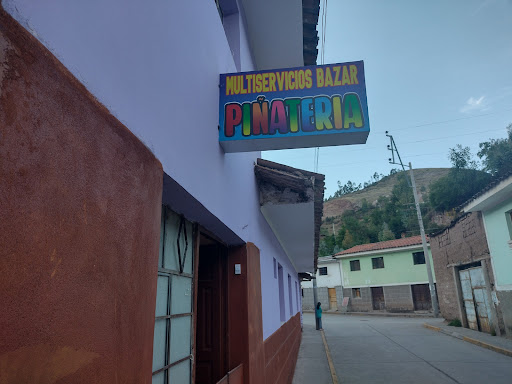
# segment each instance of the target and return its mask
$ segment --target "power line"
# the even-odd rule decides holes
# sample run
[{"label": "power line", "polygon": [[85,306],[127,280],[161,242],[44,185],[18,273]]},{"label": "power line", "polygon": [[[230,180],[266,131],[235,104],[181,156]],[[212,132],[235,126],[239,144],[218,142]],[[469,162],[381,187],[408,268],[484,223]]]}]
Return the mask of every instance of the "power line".
[{"label": "power line", "polygon": [[427,123],[414,125],[402,128],[398,128],[398,129],[393,128],[393,131],[400,131],[409,129],[422,127],[436,125],[465,120],[476,118],[493,115],[505,112],[512,111],[512,107],[508,109],[504,109],[500,111],[492,112],[484,114],[467,116],[468,117],[457,118],[455,119],[443,120]]}]

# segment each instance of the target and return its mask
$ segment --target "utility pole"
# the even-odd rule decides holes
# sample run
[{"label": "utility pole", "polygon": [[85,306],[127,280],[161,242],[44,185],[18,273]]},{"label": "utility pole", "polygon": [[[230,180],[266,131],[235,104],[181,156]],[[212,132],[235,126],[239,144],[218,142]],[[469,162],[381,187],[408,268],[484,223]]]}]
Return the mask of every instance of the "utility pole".
[{"label": "utility pole", "polygon": [[[413,194],[416,208],[422,243],[423,250],[425,257],[431,299],[434,317],[439,317],[439,309],[436,291],[433,280],[430,258],[428,250],[424,228],[415,181],[411,162],[408,163],[411,181],[411,185],[413,189]],[[386,132],[386,136],[390,138],[390,145],[388,145],[388,150],[392,151],[392,158],[389,159],[390,164],[401,165],[405,172],[405,168],[401,159],[393,137]],[[395,162],[395,150],[400,162],[399,163]]]},{"label": "utility pole", "polygon": [[319,330],[319,323],[317,318],[316,317],[316,306],[318,301],[317,288],[316,273],[312,278],[313,284],[313,288],[314,304],[315,318],[316,330]]}]

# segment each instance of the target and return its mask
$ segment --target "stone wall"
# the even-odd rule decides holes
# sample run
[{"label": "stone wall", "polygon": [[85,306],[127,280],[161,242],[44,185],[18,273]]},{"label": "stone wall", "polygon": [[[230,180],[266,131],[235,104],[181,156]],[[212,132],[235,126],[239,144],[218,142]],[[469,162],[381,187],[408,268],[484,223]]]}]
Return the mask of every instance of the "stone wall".
[{"label": "stone wall", "polygon": [[303,295],[302,300],[302,310],[304,311],[309,310],[313,310],[315,306],[313,292],[313,288],[303,288],[302,291]]},{"label": "stone wall", "polygon": [[341,286],[337,286],[335,287],[336,293],[337,305],[338,311],[342,311],[343,294],[343,290]]},{"label": "stone wall", "polygon": [[397,286],[387,286],[383,287],[385,302],[385,307],[387,311],[392,312],[403,312],[414,311],[414,306],[411,289],[411,285],[401,285]]},{"label": "stone wall", "polygon": [[329,309],[329,303],[328,288],[326,287],[318,287],[317,290],[317,296],[318,300],[321,304],[323,311],[325,311]]},{"label": "stone wall", "polygon": [[360,287],[361,294],[361,298],[354,298],[352,292],[353,294],[352,288],[344,288],[343,291],[344,297],[349,297],[348,311],[357,312],[367,312],[373,310],[372,305],[371,288],[367,287]]},{"label": "stone wall", "polygon": [[[313,288],[302,288],[303,295],[302,302],[302,310],[307,311],[314,310],[315,306],[313,292]],[[323,311],[328,311],[330,302],[329,304],[328,288],[324,287],[318,287],[317,289],[318,301],[322,302],[322,307]],[[341,311],[342,306],[343,294],[341,285],[334,287],[336,291],[337,307],[338,311]]]}]

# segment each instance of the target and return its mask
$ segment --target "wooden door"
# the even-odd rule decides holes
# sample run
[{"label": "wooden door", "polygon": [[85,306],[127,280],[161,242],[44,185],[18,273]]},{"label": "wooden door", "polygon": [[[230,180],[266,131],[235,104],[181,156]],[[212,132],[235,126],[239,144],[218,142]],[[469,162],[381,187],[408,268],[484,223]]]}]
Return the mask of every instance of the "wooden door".
[{"label": "wooden door", "polygon": [[429,288],[429,284],[419,284],[415,285],[411,285],[414,307],[415,310],[429,310],[432,308],[431,301],[431,297]]},{"label": "wooden door", "polygon": [[329,302],[329,309],[332,310],[337,310],[337,305],[336,292],[335,288],[328,288]]},{"label": "wooden door", "polygon": [[381,310],[385,309],[385,302],[383,290],[383,287],[373,287],[371,288],[373,309],[376,310]]},{"label": "wooden door", "polygon": [[198,279],[197,314],[196,359],[196,384],[213,384],[218,382],[227,372],[226,345],[226,310],[225,269],[226,257],[221,246],[214,245],[200,246],[199,256]]}]

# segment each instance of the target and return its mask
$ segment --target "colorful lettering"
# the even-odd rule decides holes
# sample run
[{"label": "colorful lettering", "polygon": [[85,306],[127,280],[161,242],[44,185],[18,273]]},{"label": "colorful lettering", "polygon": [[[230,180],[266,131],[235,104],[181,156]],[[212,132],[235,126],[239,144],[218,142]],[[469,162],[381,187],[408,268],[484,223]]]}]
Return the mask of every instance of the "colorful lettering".
[{"label": "colorful lettering", "polygon": [[364,126],[364,119],[360,100],[358,95],[354,93],[348,93],[344,95],[343,100],[344,129],[350,129],[352,124],[355,128],[360,128]]},{"label": "colorful lettering", "polygon": [[231,103],[226,105],[225,110],[225,126],[224,128],[226,137],[231,137],[234,135],[234,131],[235,127],[239,125],[241,121],[242,117],[242,109],[240,104],[236,103]]},{"label": "colorful lettering", "polygon": [[225,105],[225,115],[224,132],[226,137],[234,137],[236,128],[241,126],[241,134],[245,137],[256,135],[268,135],[304,132],[312,132],[335,129],[339,130],[343,129],[360,128],[364,127],[364,118],[362,106],[359,97],[356,93],[346,93],[343,97],[339,95],[298,98],[275,99],[270,102],[262,95],[258,96],[256,101],[242,103],[233,102]]},{"label": "colorful lettering", "polygon": [[350,72],[351,84],[359,84],[357,77],[357,67],[354,65],[350,65]]},{"label": "colorful lettering", "polygon": [[312,71],[309,69],[308,68],[305,72],[306,84],[306,88],[310,89],[311,87],[312,89]]},{"label": "colorful lettering", "polygon": [[327,87],[333,86],[333,82],[331,72],[328,66],[325,70],[325,82],[324,86]]},{"label": "colorful lettering", "polygon": [[348,71],[346,66],[343,66],[342,77],[342,85],[350,84],[350,79]]},{"label": "colorful lettering", "polygon": [[284,104],[282,100],[277,99],[272,101],[271,106],[271,116],[270,121],[269,134],[274,134],[278,131],[284,134],[288,132],[287,121]]},{"label": "colorful lettering", "polygon": [[268,106],[268,101],[264,101],[264,96],[258,97],[258,102],[252,104],[252,127],[254,135],[258,135],[262,133],[267,135],[269,132]]},{"label": "colorful lettering", "polygon": [[315,97],[314,110],[314,117],[316,129],[318,131],[324,130],[324,126],[327,129],[332,129],[333,127],[332,123],[330,119],[331,118],[332,110],[331,100],[327,96]]},{"label": "colorful lettering", "polygon": [[302,131],[307,132],[311,132],[315,131],[315,126],[312,121],[314,118],[314,112],[312,108],[313,104],[313,98],[303,98],[301,102]]},{"label": "colorful lettering", "polygon": [[317,87],[320,88],[324,86],[324,75],[323,70],[322,68],[318,68],[316,69]]},{"label": "colorful lettering", "polygon": [[296,98],[292,99],[286,99],[284,104],[288,107],[289,115],[288,121],[289,121],[290,132],[294,133],[299,131],[299,106],[301,102],[301,98]]}]

